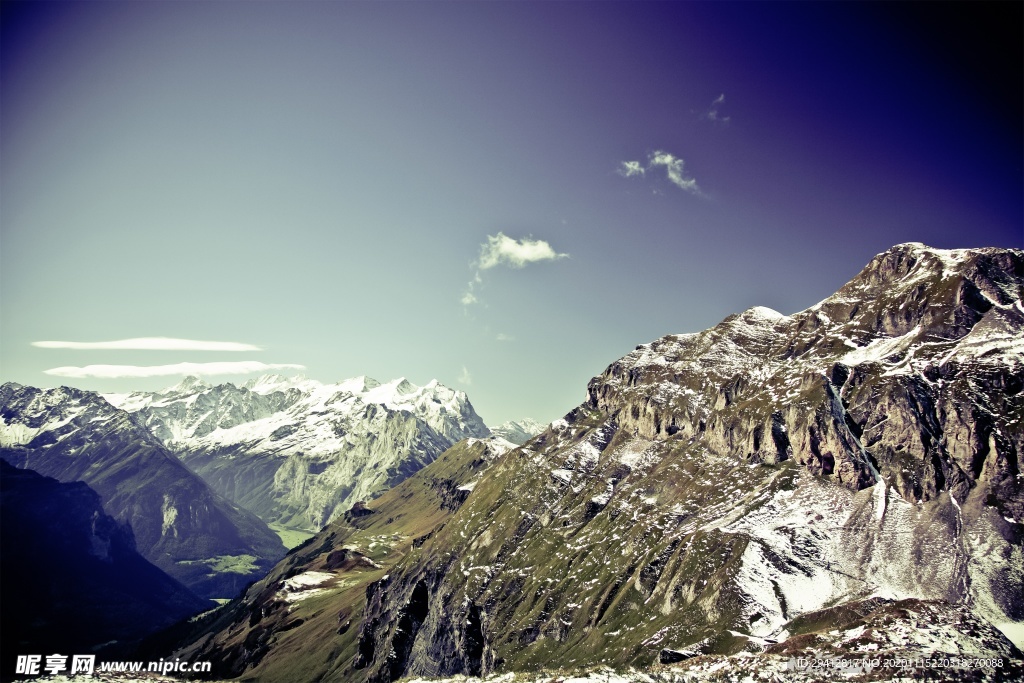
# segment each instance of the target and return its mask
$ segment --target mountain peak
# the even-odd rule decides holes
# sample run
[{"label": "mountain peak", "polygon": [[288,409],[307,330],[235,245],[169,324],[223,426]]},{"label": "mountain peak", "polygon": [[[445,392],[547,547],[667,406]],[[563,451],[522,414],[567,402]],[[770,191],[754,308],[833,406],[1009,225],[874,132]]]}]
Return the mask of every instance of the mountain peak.
[{"label": "mountain peak", "polygon": [[356,394],[363,394],[370,390],[381,386],[380,382],[368,376],[363,375],[352,378],[346,379],[338,383],[338,387],[345,391]]},{"label": "mountain peak", "polygon": [[773,322],[782,320],[788,317],[781,313],[770,308],[762,306],[755,306],[748,309],[741,314],[741,318],[748,320],[767,320]]},{"label": "mountain peak", "polygon": [[188,375],[177,384],[160,391],[161,394],[188,393],[195,393],[207,390],[212,386],[205,382],[200,377],[193,375]]},{"label": "mountain peak", "polygon": [[407,380],[407,379],[403,377],[394,381],[394,388],[396,393],[400,395],[406,395],[416,392],[417,387]]},{"label": "mountain peak", "polygon": [[524,418],[519,420],[510,420],[491,428],[491,432],[493,436],[503,439],[516,445],[521,445],[538,434],[544,431],[547,425],[542,424],[530,418]]},{"label": "mountain peak", "polygon": [[279,374],[265,374],[245,382],[241,387],[257,393],[269,393],[273,391],[294,386],[307,380],[302,374],[289,377]]}]

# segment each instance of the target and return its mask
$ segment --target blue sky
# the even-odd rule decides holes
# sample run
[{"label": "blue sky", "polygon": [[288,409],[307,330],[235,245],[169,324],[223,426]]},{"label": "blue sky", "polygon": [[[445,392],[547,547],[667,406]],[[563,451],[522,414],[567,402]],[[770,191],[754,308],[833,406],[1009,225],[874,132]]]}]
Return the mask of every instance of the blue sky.
[{"label": "blue sky", "polygon": [[[898,242],[919,241],[942,248],[1023,245],[1021,4],[856,3],[62,3],[4,3],[0,67],[0,378],[29,384],[117,391],[165,387],[199,364],[246,362],[245,366],[208,366],[208,381],[244,380],[267,366],[329,382],[360,375],[425,383],[433,378],[465,391],[490,424],[525,416],[551,421],[584,400],[586,381],[633,347],[665,334],[698,331],[754,304],[793,314],[834,292],[875,254]],[[51,348],[33,341],[100,342],[152,337],[229,342],[248,348]],[[156,377],[96,377],[157,371],[80,371],[91,365],[171,367]]]}]

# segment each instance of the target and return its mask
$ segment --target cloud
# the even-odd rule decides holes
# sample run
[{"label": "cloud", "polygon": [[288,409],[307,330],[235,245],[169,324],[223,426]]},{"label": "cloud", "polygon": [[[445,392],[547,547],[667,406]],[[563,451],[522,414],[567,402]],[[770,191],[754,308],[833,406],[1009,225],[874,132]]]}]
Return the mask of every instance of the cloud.
[{"label": "cloud", "polygon": [[684,164],[683,160],[663,151],[658,151],[651,155],[649,163],[652,168],[660,166],[665,168],[668,179],[673,183],[682,189],[695,194],[701,193],[695,179],[684,176]]},{"label": "cloud", "polygon": [[99,342],[51,341],[33,341],[31,345],[39,348],[60,349],[91,350],[153,350],[176,351],[208,351],[227,352],[260,351],[261,347],[249,344],[234,342],[210,341],[201,341],[162,337],[147,337]]},{"label": "cloud", "polygon": [[466,307],[480,302],[474,289],[483,283],[482,272],[502,265],[515,269],[520,269],[531,263],[569,258],[569,254],[556,252],[548,242],[527,237],[516,240],[500,232],[496,235],[488,235],[485,243],[481,245],[479,258],[471,265],[476,269],[459,301]]},{"label": "cloud", "polygon": [[496,336],[496,340],[502,342],[510,341],[514,341],[515,337],[511,335],[504,333],[498,333]]},{"label": "cloud", "polygon": [[530,263],[565,258],[569,255],[556,253],[549,243],[543,240],[534,240],[527,237],[517,241],[500,232],[496,235],[487,237],[487,241],[481,248],[481,253],[477,265],[480,270],[486,270],[503,264],[513,268],[521,268]]},{"label": "cloud", "polygon": [[659,150],[648,155],[647,165],[643,166],[637,161],[628,161],[620,162],[619,174],[626,177],[644,176],[648,170],[664,169],[668,180],[681,189],[695,195],[704,196],[695,179],[686,175],[683,160],[667,152]]},{"label": "cloud", "polygon": [[171,365],[149,366],[119,365],[90,365],[83,367],[67,366],[44,370],[45,374],[73,378],[137,378],[182,375],[231,375],[246,374],[276,370],[303,370],[306,366],[295,364],[268,364],[257,361],[227,361],[198,363],[183,362]]},{"label": "cloud", "polygon": [[725,101],[725,96],[724,93],[718,96],[712,103],[710,107],[702,117],[720,125],[727,125],[730,121],[730,117],[720,115],[720,109]]},{"label": "cloud", "polygon": [[644,174],[646,169],[641,164],[639,161],[624,161],[620,163],[619,174],[626,178]]},{"label": "cloud", "polygon": [[472,384],[472,377],[470,373],[466,367],[462,365],[461,371],[457,379],[459,383],[467,386]]}]

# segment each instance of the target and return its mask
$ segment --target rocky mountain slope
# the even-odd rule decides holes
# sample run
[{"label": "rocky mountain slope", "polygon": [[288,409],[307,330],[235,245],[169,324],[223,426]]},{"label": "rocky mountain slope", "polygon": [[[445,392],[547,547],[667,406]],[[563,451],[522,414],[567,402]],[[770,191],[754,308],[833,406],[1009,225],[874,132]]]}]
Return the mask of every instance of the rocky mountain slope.
[{"label": "rocky mountain slope", "polygon": [[[633,350],[591,381],[586,402],[522,447],[488,459],[461,445],[378,500],[379,506],[338,520],[289,556],[272,574],[191,634],[181,654],[213,658],[225,674],[270,681],[334,680],[391,681],[403,677],[633,667],[684,666],[699,674],[713,657],[740,655],[767,663],[778,653],[890,652],[1019,658],[1022,632],[1024,617],[1024,479],[1020,469],[1024,438],[1024,252],[993,249],[943,251],[907,243],[881,254],[834,296],[792,317],[754,308],[698,334],[671,335]],[[971,642],[928,637],[932,613],[954,615],[978,636]],[[914,635],[895,643],[887,625],[900,623]]]},{"label": "rocky mountain slope", "polygon": [[131,527],[139,553],[202,597],[234,597],[245,585],[263,576],[286,551],[279,539],[262,521],[213,492],[208,485],[176,459],[148,430],[123,411],[114,408],[98,394],[66,387],[41,389],[8,383],[0,386],[0,457],[13,465],[34,470],[64,482],[83,481],[100,494],[105,512]]},{"label": "rocky mountain slope", "polygon": [[464,393],[450,389],[434,381],[420,388],[403,378],[384,384],[363,376],[336,384],[269,375],[240,386],[228,383],[212,387],[192,377],[162,392],[107,395],[109,402],[135,415],[168,448],[223,495],[275,525],[316,530],[360,501],[367,500],[425,466],[451,445],[464,438],[486,436],[489,432]]},{"label": "rocky mountain slope", "polygon": [[0,460],[0,532],[2,575],[2,675],[5,681],[14,675],[16,654],[85,653],[112,641],[134,640],[215,605],[201,599],[138,554],[130,528],[105,514],[100,504],[100,496],[83,483],[62,483],[29,470],[17,469]]},{"label": "rocky mountain slope", "polygon": [[508,421],[497,426],[491,428],[492,435],[498,436],[516,445],[522,445],[527,441],[545,430],[547,426],[529,418],[525,418],[521,420]]},{"label": "rocky mountain slope", "polygon": [[[589,383],[589,400],[528,443],[494,460],[455,450],[379,499],[382,511],[339,519],[201,630],[184,652],[216,658],[226,674],[260,678],[288,670],[290,680],[392,681],[400,677],[583,669],[600,665],[648,668],[704,656],[823,646],[842,619],[909,598],[962,611],[1021,640],[1024,574],[1021,455],[1024,438],[1024,253],[1012,250],[943,251],[905,244],[880,255],[834,296],[790,317],[762,308],[747,310],[702,333],[670,336],[638,347]],[[991,628],[970,647],[919,638],[904,641],[905,652],[1020,656],[1020,651]],[[891,646],[881,633],[860,643],[867,650]]]}]

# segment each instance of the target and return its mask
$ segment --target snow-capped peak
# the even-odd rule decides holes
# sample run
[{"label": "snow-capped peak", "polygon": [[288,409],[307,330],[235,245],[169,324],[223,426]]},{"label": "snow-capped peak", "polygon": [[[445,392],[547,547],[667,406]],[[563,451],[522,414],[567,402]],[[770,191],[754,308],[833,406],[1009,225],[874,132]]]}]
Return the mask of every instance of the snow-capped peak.
[{"label": "snow-capped peak", "polygon": [[773,321],[783,319],[787,317],[783,314],[770,308],[762,306],[756,306],[749,309],[745,312],[746,316],[771,320]]},{"label": "snow-capped peak", "polygon": [[188,375],[182,379],[179,383],[173,386],[163,389],[159,393],[164,395],[184,393],[195,393],[204,391],[212,387],[197,376],[193,375]]},{"label": "snow-capped peak", "polygon": [[266,395],[280,391],[286,391],[290,389],[297,389],[306,393],[321,385],[318,381],[310,380],[300,374],[288,377],[277,374],[267,374],[246,382],[240,387],[261,395]]},{"label": "snow-capped peak", "polygon": [[518,420],[510,420],[491,428],[493,436],[501,438],[517,445],[521,445],[546,429],[547,425],[538,422],[530,418],[525,418]]},{"label": "snow-capped peak", "polygon": [[355,394],[363,394],[370,390],[381,386],[381,383],[374,379],[364,375],[344,380],[338,383],[337,386],[340,390]]}]

